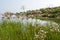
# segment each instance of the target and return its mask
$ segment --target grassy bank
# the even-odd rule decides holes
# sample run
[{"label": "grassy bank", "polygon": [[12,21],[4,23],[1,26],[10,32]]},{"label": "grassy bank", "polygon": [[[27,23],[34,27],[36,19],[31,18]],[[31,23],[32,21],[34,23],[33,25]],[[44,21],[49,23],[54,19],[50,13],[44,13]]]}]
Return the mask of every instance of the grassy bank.
[{"label": "grassy bank", "polygon": [[56,27],[52,25],[50,26],[45,26],[47,27],[43,26],[43,27],[39,25],[35,24],[37,25],[33,26],[32,25],[27,23],[28,24],[24,26],[21,22],[12,22],[8,21],[10,22],[6,21],[3,21],[0,25],[0,40],[60,40],[60,27]]},{"label": "grassy bank", "polygon": [[56,22],[60,24],[60,19],[58,18],[49,18],[39,17],[41,18],[37,18],[43,20],[52,21]]}]

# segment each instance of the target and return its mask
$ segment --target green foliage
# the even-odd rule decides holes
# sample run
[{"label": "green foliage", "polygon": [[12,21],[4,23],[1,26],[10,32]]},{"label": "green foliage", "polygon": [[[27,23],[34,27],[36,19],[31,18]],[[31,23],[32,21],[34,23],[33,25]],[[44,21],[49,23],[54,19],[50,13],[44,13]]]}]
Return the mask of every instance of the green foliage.
[{"label": "green foliage", "polygon": [[[53,25],[49,26],[48,25],[43,27],[39,25],[36,24],[35,26],[32,26],[32,24],[28,24],[27,22],[27,27],[25,24],[25,26],[20,22],[13,22],[7,21],[3,21],[0,25],[0,40],[41,40],[45,39],[43,40],[60,40],[60,31],[58,30],[59,28],[60,29],[60,27],[58,27],[58,29],[55,30],[54,29],[55,27],[51,26]],[[50,30],[51,28],[52,30],[53,31]],[[45,36],[46,36],[46,37],[45,38]],[[43,38],[43,39],[42,39],[42,38]]]},{"label": "green foliage", "polygon": [[[47,14],[47,16],[48,18],[56,18],[60,16],[59,14],[60,14],[60,7],[52,7],[52,8],[41,8],[40,10],[31,10],[31,11],[29,10],[29,11],[25,12],[27,16],[27,14],[31,14],[34,15],[34,14],[31,13],[35,13],[36,14],[36,13],[39,13],[40,15],[43,14],[42,16],[40,16],[40,17],[44,17],[44,14]],[[49,17],[48,14],[51,14]],[[39,17],[38,15],[37,16]],[[46,15],[45,16],[46,16]]]},{"label": "green foliage", "polygon": [[58,16],[53,14],[47,17],[51,18],[56,18]]}]

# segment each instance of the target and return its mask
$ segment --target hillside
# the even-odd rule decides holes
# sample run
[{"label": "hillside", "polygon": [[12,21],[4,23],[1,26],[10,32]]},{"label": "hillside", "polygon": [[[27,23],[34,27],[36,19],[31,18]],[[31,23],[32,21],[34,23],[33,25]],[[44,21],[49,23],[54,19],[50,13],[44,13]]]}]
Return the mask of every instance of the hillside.
[{"label": "hillside", "polygon": [[60,16],[60,7],[54,7],[50,8],[44,8],[36,10],[30,10],[26,12],[25,12],[27,16],[31,15],[29,16],[33,15],[35,17],[40,17],[53,18],[59,18]]}]

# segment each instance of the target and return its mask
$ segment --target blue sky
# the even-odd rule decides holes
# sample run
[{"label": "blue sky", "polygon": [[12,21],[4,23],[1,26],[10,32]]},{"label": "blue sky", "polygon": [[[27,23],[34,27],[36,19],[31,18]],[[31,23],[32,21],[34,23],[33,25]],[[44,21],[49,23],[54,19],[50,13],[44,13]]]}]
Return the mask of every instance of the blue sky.
[{"label": "blue sky", "polygon": [[24,6],[25,6],[25,10],[30,10],[43,8],[47,7],[51,7],[60,6],[60,0],[0,0],[0,13],[3,13],[7,11],[11,12],[9,11],[14,12],[18,12],[22,11],[21,7]]}]

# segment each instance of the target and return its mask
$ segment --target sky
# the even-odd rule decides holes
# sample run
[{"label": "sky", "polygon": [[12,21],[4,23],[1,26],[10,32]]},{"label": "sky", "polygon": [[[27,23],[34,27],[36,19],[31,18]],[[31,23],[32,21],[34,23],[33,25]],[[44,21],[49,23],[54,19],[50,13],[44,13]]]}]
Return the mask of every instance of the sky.
[{"label": "sky", "polygon": [[[14,12],[12,13],[24,11],[25,9],[25,11],[28,10],[33,10],[43,8],[49,7],[53,7],[60,6],[60,0],[0,0],[0,14],[1,14],[8,11],[9,12]],[[22,10],[22,8],[24,5],[24,10]]]}]

